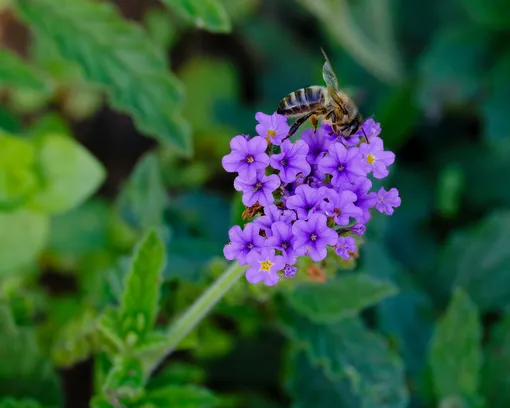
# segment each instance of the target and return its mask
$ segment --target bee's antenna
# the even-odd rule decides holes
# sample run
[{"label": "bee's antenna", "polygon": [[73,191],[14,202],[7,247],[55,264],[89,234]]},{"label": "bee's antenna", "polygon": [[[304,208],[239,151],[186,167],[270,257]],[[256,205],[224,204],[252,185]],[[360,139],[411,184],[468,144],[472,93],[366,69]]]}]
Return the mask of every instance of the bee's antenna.
[{"label": "bee's antenna", "polygon": [[363,128],[362,127],[362,131],[366,140],[367,144],[369,144],[370,143],[366,134]]}]

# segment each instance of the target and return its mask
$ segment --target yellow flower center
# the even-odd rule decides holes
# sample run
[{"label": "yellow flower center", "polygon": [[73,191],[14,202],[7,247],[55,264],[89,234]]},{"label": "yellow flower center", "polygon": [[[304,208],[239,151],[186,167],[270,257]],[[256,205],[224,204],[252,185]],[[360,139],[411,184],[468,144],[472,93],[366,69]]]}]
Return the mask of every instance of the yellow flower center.
[{"label": "yellow flower center", "polygon": [[375,156],[370,153],[367,157],[367,163],[371,165],[375,162],[376,158]]},{"label": "yellow flower center", "polygon": [[271,129],[267,131],[268,136],[271,137],[271,138],[276,136],[276,131],[275,131]]},{"label": "yellow flower center", "polygon": [[260,269],[261,271],[265,271],[269,273],[273,264],[273,263],[268,260],[265,260],[260,262]]}]

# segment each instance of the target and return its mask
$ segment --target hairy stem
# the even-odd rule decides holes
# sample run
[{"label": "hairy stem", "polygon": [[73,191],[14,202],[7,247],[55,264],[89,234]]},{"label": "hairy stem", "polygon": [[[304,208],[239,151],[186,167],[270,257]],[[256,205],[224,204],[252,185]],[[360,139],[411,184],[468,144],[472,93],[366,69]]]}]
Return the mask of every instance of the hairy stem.
[{"label": "hairy stem", "polygon": [[238,280],[244,274],[246,266],[241,266],[235,262],[231,264],[217,280],[183,313],[168,329],[168,338],[164,347],[154,353],[148,365],[148,374],[150,375],[161,363],[164,359],[174,351],[177,346],[198,324],[225,294]]}]

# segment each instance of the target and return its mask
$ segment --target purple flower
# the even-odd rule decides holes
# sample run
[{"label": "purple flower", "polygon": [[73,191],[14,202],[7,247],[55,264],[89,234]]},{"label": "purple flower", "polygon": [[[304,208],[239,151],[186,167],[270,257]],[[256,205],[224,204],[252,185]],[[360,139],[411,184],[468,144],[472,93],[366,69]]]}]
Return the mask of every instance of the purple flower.
[{"label": "purple flower", "polygon": [[295,210],[299,219],[303,220],[306,219],[314,213],[318,208],[323,199],[323,194],[317,189],[315,189],[305,184],[298,186],[295,190],[295,194],[288,198],[285,203],[287,208]]},{"label": "purple flower", "polygon": [[354,224],[350,229],[351,233],[355,235],[360,236],[364,235],[364,234],[366,230],[366,226],[363,224]]},{"label": "purple flower", "polygon": [[278,208],[275,204],[273,204],[264,207],[264,215],[259,217],[254,220],[254,223],[258,225],[261,229],[265,231],[266,237],[270,237],[272,234],[271,228],[274,223],[280,221],[284,223],[289,224],[297,218],[295,212],[288,210],[282,210]]},{"label": "purple flower", "polygon": [[297,271],[297,267],[289,265],[286,265],[283,270],[284,272],[284,276],[287,278],[292,278],[296,275]]},{"label": "purple flower", "polygon": [[394,207],[400,207],[401,201],[397,188],[393,188],[388,191],[381,187],[377,194],[377,202],[375,205],[376,209],[380,212],[388,215],[392,215],[394,211]]},{"label": "purple flower", "polygon": [[370,139],[370,143],[362,143],[359,148],[362,155],[364,164],[367,172],[373,171],[372,172],[375,178],[381,179],[387,176],[389,172],[386,167],[392,164],[395,159],[395,154],[390,151],[384,151],[383,140],[377,137]]},{"label": "purple flower", "polygon": [[381,131],[381,127],[380,124],[375,122],[372,118],[368,118],[363,124],[356,134],[356,135],[360,136],[367,137],[370,143],[372,143],[372,138],[378,137]]},{"label": "purple flower", "polygon": [[232,151],[231,153],[223,157],[222,164],[225,170],[229,172],[238,172],[240,176],[246,179],[253,179],[258,171],[262,171],[269,165],[269,157],[265,152],[268,143],[262,138],[257,136],[250,140],[248,140],[243,136],[236,136],[231,140],[230,144]]},{"label": "purple flower", "polygon": [[283,115],[276,113],[269,115],[265,114],[261,112],[257,112],[255,116],[256,120],[260,123],[256,127],[257,133],[262,137],[267,139],[271,143],[275,145],[280,145],[285,137],[287,137],[290,127],[287,122],[287,118]]},{"label": "purple flower", "polygon": [[312,165],[317,164],[319,160],[325,153],[330,142],[326,138],[326,134],[325,130],[321,127],[314,133],[313,129],[309,129],[305,130],[301,133],[301,140],[307,143],[309,150],[307,155],[307,159],[308,163]]},{"label": "purple flower", "polygon": [[265,247],[266,241],[263,237],[259,235],[259,228],[253,223],[247,223],[243,231],[238,225],[232,227],[229,231],[230,242],[224,248],[224,255],[226,259],[231,260],[236,259],[240,265],[245,265],[247,262],[246,258],[251,252],[259,250]]},{"label": "purple flower", "polygon": [[342,257],[344,260],[348,260],[350,258],[351,254],[355,252],[356,248],[356,244],[354,238],[350,236],[340,236],[336,245],[335,252],[338,256]]},{"label": "purple flower", "polygon": [[296,261],[296,255],[293,248],[295,238],[293,234],[291,225],[280,221],[273,224],[271,228],[272,232],[272,236],[267,240],[268,247],[275,248],[281,251],[285,260],[287,264],[294,264]]},{"label": "purple flower", "polygon": [[363,213],[362,209],[354,205],[354,202],[356,202],[357,198],[356,194],[351,191],[346,190],[338,192],[332,189],[327,189],[328,191],[326,197],[328,202],[322,206],[328,216],[334,216],[335,223],[343,226],[348,225],[351,217],[358,219],[362,217]]},{"label": "purple flower", "polygon": [[249,282],[255,284],[263,281],[266,286],[274,286],[278,281],[278,271],[283,269],[285,266],[285,261],[283,257],[275,255],[273,248],[263,248],[260,252],[256,251],[251,252],[247,257],[247,260],[250,266],[246,272],[246,277]]},{"label": "purple flower", "polygon": [[277,189],[280,184],[280,179],[275,175],[266,176],[262,173],[258,173],[255,178],[248,180],[244,179],[240,176],[236,177],[234,181],[234,187],[237,191],[241,191],[243,193],[242,197],[242,201],[245,206],[249,207],[253,205],[258,201],[261,206],[266,206],[272,203],[274,199],[272,193]]},{"label": "purple flower", "polygon": [[294,145],[291,141],[287,140],[281,144],[281,154],[276,154],[271,157],[270,162],[272,167],[280,171],[280,177],[283,182],[288,183],[295,181],[298,174],[301,173],[306,176],[310,173],[311,169],[310,164],[305,160],[309,149],[308,145],[303,140],[297,141]]},{"label": "purple flower", "polygon": [[294,249],[298,255],[309,255],[313,261],[319,261],[325,258],[327,254],[327,245],[335,245],[339,235],[332,229],[327,226],[327,219],[325,215],[321,214],[313,214],[308,221],[297,220],[293,225],[292,231],[295,236]]},{"label": "purple flower", "polygon": [[327,125],[323,125],[327,136],[325,137],[332,143],[340,143],[345,146],[355,146],[359,144],[360,138],[359,129],[358,133],[352,135],[347,137],[335,133],[330,125],[325,124]]},{"label": "purple flower", "polygon": [[362,210],[362,215],[356,219],[359,223],[364,223],[368,222],[371,216],[369,210],[375,206],[377,200],[377,196],[375,192],[369,192],[372,186],[372,182],[367,178],[360,178],[353,184],[345,184],[343,187],[355,193],[358,199],[353,203]]},{"label": "purple flower", "polygon": [[341,143],[335,143],[329,147],[327,156],[320,159],[318,166],[319,171],[332,175],[332,184],[338,186],[342,184],[342,183],[353,182],[360,176],[365,176],[366,174],[361,163],[361,159],[358,147],[353,147],[346,149]]}]

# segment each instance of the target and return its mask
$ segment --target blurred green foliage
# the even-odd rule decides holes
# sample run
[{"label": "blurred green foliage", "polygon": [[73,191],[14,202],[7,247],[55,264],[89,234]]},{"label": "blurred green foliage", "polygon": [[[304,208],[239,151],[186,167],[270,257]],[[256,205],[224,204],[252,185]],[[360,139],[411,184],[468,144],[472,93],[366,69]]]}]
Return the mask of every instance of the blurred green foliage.
[{"label": "blurred green foliage", "polygon": [[[504,408],[509,406],[510,338],[510,193],[510,126],[507,121],[510,102],[510,2],[503,0],[459,0],[420,2],[397,0],[171,0],[144,2],[76,0],[0,0],[0,408],[105,407],[337,408],[422,407]],[[321,83],[321,45],[328,53],[343,85],[358,101],[363,114],[381,123],[385,144],[397,154],[389,182],[400,190],[402,204],[391,218],[373,216],[356,261],[338,261],[322,269],[302,259],[297,277],[271,288],[238,282],[154,373],[150,365],[167,342],[167,329],[229,265],[221,256],[230,225],[241,223],[242,204],[220,162],[233,135],[254,132],[255,112],[272,113],[283,96],[300,87]]]}]

